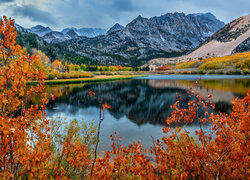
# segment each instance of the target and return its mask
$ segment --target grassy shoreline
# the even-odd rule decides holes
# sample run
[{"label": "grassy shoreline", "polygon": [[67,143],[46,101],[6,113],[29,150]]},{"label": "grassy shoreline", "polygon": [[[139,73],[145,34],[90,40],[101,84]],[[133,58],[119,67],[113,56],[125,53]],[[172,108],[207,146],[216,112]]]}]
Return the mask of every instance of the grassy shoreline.
[{"label": "grassy shoreline", "polygon": [[[112,76],[102,75],[104,76],[100,75],[102,76],[97,76],[89,78],[83,78],[67,79],[63,79],[49,80],[45,80],[45,85],[54,84],[75,84],[79,83],[94,82],[111,81],[115,80],[119,80],[130,79],[136,77],[144,77],[148,75],[110,75]],[[34,85],[38,83],[37,81],[33,81],[31,82],[27,82],[28,85]]]}]

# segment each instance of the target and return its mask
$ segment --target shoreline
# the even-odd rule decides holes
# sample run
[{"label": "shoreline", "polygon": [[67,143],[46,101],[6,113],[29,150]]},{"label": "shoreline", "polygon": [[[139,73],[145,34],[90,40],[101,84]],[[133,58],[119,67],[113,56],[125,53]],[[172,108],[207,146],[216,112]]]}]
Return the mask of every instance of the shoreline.
[{"label": "shoreline", "polygon": [[[65,79],[47,80],[45,80],[45,85],[58,84],[75,84],[79,83],[94,82],[111,81],[115,80],[119,80],[130,79],[136,77],[145,77],[148,75],[110,75],[99,75],[94,77],[88,78],[83,78]],[[34,85],[38,83],[37,81],[33,81],[31,82],[27,82],[27,85]]]}]

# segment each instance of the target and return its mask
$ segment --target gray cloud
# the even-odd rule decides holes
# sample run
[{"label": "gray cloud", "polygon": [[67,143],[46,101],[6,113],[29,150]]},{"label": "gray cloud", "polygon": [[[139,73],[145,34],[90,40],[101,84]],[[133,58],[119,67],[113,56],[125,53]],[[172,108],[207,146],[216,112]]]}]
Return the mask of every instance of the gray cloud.
[{"label": "gray cloud", "polygon": [[16,0],[0,0],[0,3],[4,3],[13,2]]},{"label": "gray cloud", "polygon": [[15,7],[13,13],[11,14],[15,16],[28,17],[30,20],[43,23],[50,25],[56,25],[56,21],[51,13],[49,12],[38,9],[36,6],[32,5],[26,5],[22,6],[17,6]]},{"label": "gray cloud", "polygon": [[[123,25],[125,25],[139,15],[146,17],[158,16],[170,12],[183,12],[187,14],[192,13],[200,13],[211,12],[219,19],[227,23],[234,19],[244,15],[249,14],[250,6],[249,0],[182,0],[110,0],[55,0],[49,1],[41,0],[41,2],[45,2],[43,8],[39,8],[39,4],[30,4],[24,3],[20,6],[10,7],[7,9],[13,9],[11,16],[17,19],[20,24],[26,24],[34,25],[39,22],[48,25],[57,30],[67,27],[100,27],[108,29],[117,22]],[[12,0],[0,0],[0,2],[9,2]],[[22,0],[27,2],[31,2],[31,0]],[[3,3],[7,5],[12,3]],[[19,17],[24,17],[23,20]],[[0,10],[2,5],[0,4]]]}]

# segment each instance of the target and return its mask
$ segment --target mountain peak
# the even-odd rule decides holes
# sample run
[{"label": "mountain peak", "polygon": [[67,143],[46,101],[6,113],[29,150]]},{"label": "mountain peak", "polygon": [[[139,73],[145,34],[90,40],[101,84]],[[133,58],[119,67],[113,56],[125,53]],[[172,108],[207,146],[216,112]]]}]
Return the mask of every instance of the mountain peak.
[{"label": "mountain peak", "polygon": [[131,22],[136,21],[141,21],[148,20],[148,18],[144,17],[143,17],[140,15],[138,16]]},{"label": "mountain peak", "polygon": [[115,24],[115,25],[110,28],[107,32],[107,34],[110,34],[115,32],[120,31],[124,29],[124,26],[123,26],[118,23]]},{"label": "mountain peak", "polygon": [[30,28],[32,29],[30,30],[35,31],[42,31],[47,30],[48,31],[52,31],[49,27],[45,27],[41,25],[37,25]]},{"label": "mountain peak", "polygon": [[41,25],[38,25],[34,26],[27,30],[30,32],[36,34],[41,37],[42,37],[46,34],[52,32],[52,31],[49,27],[45,27]]}]

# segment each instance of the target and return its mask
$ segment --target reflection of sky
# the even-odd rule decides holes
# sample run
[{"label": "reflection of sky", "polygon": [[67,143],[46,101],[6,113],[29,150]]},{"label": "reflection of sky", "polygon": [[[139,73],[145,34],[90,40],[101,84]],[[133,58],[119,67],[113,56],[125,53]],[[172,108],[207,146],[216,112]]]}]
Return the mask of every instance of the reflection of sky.
[{"label": "reflection of sky", "polygon": [[[150,124],[146,124],[139,126],[126,118],[126,116],[124,116],[118,120],[114,117],[106,110],[105,113],[105,118],[101,125],[100,140],[100,146],[99,144],[100,149],[104,150],[108,149],[110,144],[111,144],[110,136],[114,131],[118,133],[119,136],[123,138],[123,145],[128,145],[134,141],[141,141],[144,145],[148,147],[152,145],[152,140],[151,136],[155,138],[161,138],[163,135],[162,131],[162,127],[159,125],[155,126]],[[68,117],[67,109],[65,109],[64,113],[59,113],[60,115],[69,119],[70,120],[75,118],[79,120],[85,120],[86,122],[95,121],[95,124],[98,124],[99,120],[99,108],[93,107],[89,107],[84,109],[80,109],[74,114],[70,114]],[[51,117],[52,114],[48,109],[47,111],[47,115]],[[55,111],[52,115],[56,115]]]},{"label": "reflection of sky", "polygon": [[[131,121],[125,116],[121,117],[118,121],[114,116],[112,116],[107,109],[105,112],[105,118],[101,125],[100,139],[99,150],[111,150],[110,144],[111,144],[110,136],[114,131],[118,133],[119,136],[123,138],[122,143],[125,147],[126,146],[134,142],[140,141],[148,149],[152,144],[152,137],[155,139],[161,139],[164,135],[162,131],[163,126],[159,125],[153,125],[148,123],[143,125],[139,126]],[[97,125],[99,121],[99,108],[93,107],[84,108],[84,109],[80,108],[75,114],[67,113],[70,108],[66,108],[63,113],[53,112],[52,114],[48,109],[46,114],[50,117],[53,113],[54,116],[58,114],[70,120],[75,118],[79,120],[84,120],[87,122],[94,121]],[[198,125],[185,126],[187,131],[190,131],[190,133],[193,137],[195,134],[195,130],[199,129]],[[56,111],[61,109],[57,107],[53,109]],[[205,125],[205,129],[209,128]]]}]

